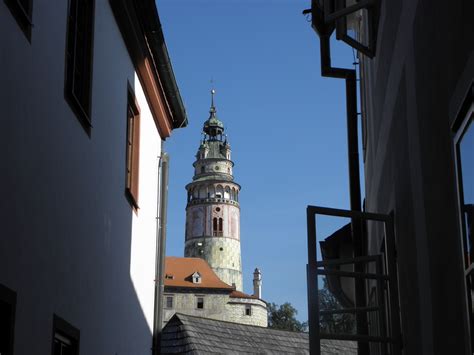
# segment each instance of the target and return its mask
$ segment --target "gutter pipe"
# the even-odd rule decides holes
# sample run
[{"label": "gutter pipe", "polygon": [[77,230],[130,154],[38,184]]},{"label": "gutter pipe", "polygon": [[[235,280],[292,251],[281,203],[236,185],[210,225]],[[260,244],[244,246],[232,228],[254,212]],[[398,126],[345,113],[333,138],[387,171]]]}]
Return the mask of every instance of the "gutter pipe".
[{"label": "gutter pipe", "polygon": [[169,158],[168,154],[164,152],[162,140],[161,147],[161,156],[159,157],[158,170],[159,176],[157,180],[157,196],[156,239],[155,270],[155,286],[154,309],[152,354],[156,355],[160,354],[160,349],[161,335],[163,320],[163,305],[164,283],[164,278],[166,243],[166,223],[167,213],[168,191],[168,180]]}]

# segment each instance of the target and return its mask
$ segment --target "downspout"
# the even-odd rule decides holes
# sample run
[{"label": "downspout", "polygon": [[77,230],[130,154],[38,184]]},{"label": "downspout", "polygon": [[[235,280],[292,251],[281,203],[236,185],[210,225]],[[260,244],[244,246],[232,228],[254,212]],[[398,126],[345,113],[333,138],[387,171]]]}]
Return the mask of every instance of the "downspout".
[{"label": "downspout", "polygon": [[[330,38],[333,28],[327,25],[313,11],[313,18],[316,23],[316,27],[322,31],[318,32],[320,39],[321,71],[321,76],[345,79],[346,93],[347,146],[348,152],[349,187],[350,199],[350,209],[353,211],[361,211],[361,199],[358,140],[357,88],[356,83],[357,76],[355,69],[338,68],[332,67],[330,51]],[[363,237],[362,222],[358,219],[351,219],[351,232],[354,250],[353,251],[354,257],[364,256],[366,254],[365,247],[365,242]],[[355,303],[357,308],[363,308],[367,305],[365,286],[363,280],[356,280],[355,285]],[[356,326],[358,334],[368,334],[368,324],[366,316],[356,312]],[[363,355],[368,354],[370,350],[368,342],[358,341],[358,354]],[[359,272],[365,272],[363,264],[355,263],[354,267],[354,271]]]},{"label": "downspout", "polygon": [[163,141],[161,143],[161,156],[159,157],[158,168],[157,191],[157,206],[156,229],[156,243],[155,266],[155,288],[154,307],[153,334],[152,355],[160,354],[160,348],[163,314],[164,273],[165,265],[166,239],[166,222],[167,212],[168,190],[168,178],[169,158],[168,154],[164,152]]}]

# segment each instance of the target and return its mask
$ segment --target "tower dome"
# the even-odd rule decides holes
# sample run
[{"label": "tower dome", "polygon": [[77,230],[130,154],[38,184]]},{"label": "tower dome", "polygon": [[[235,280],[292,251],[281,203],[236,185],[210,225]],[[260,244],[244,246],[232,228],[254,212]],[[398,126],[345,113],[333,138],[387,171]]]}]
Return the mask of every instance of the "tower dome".
[{"label": "tower dome", "polygon": [[217,118],[216,113],[216,109],[214,103],[214,101],[215,89],[211,90],[211,103],[210,112],[209,110],[210,115],[208,119],[204,122],[203,131],[206,134],[210,137],[216,137],[223,134],[224,130],[224,126],[222,122]]},{"label": "tower dome", "polygon": [[237,290],[242,291],[242,276],[240,244],[240,210],[239,199],[240,185],[235,182],[233,176],[233,168],[234,164],[231,159],[231,148],[224,133],[224,125],[216,116],[216,109],[214,105],[214,91],[212,89],[210,115],[203,125],[203,138],[200,143],[196,156],[196,160],[193,164],[195,170],[192,182],[187,185],[188,199],[186,210],[185,257],[200,257],[207,261],[219,278],[230,285],[234,285]]}]

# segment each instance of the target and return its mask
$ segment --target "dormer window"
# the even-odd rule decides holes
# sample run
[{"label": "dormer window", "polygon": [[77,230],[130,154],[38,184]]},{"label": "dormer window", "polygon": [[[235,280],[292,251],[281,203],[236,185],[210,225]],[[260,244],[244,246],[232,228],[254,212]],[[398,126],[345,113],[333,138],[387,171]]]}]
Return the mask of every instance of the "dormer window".
[{"label": "dormer window", "polygon": [[202,279],[200,274],[197,272],[195,272],[192,276],[192,282],[195,284],[200,284]]}]

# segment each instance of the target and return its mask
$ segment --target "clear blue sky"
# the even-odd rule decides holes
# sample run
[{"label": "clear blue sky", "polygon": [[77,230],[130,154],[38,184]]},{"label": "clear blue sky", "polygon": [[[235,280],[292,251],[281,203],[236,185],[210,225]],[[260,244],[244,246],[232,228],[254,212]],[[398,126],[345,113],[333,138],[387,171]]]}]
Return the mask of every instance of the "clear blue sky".
[{"label": "clear blue sky", "polygon": [[[241,211],[241,239],[244,282],[244,291],[252,294],[252,272],[257,265],[263,272],[263,299],[280,304],[287,301],[297,307],[299,320],[307,320],[306,259],[306,206],[310,204],[341,208],[349,208],[349,195],[348,188],[344,81],[320,77],[319,40],[301,11],[310,6],[310,0],[158,0],[157,4],[175,75],[188,113],[189,127],[175,130],[164,146],[171,156],[170,171],[167,255],[183,256],[186,195],[184,186],[191,181],[193,173],[192,165],[199,142],[203,122],[208,118],[210,99],[210,79],[214,78],[218,116],[225,124],[233,154],[235,179],[242,187],[240,199]],[[351,67],[353,62],[352,51],[344,45],[335,43],[332,54],[335,64]]]}]

